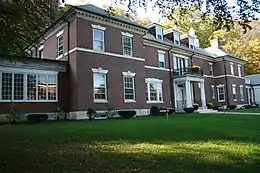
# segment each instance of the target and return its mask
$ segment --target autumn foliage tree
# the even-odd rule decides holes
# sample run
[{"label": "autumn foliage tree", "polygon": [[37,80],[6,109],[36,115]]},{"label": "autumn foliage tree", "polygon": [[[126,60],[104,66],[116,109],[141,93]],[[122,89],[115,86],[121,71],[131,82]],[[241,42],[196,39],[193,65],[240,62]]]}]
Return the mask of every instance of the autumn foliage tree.
[{"label": "autumn foliage tree", "polygon": [[57,11],[56,13],[57,5],[57,0],[48,0],[50,1],[42,0],[11,0],[9,1],[0,1],[0,53],[3,54],[20,55],[24,55],[24,48],[31,42],[41,34],[52,22],[56,20],[57,16]]}]

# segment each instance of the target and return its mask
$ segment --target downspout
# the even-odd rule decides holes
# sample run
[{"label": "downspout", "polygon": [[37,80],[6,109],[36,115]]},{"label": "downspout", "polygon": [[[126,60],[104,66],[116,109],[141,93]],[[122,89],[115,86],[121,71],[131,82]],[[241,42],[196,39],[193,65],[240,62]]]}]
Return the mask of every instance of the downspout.
[{"label": "downspout", "polygon": [[174,90],[173,85],[173,74],[170,57],[170,51],[172,50],[173,46],[171,46],[171,47],[168,51],[168,60],[169,72],[170,90],[171,100],[171,104],[172,108],[175,108],[176,104],[175,106],[175,96],[173,90]]},{"label": "downspout", "polygon": [[229,105],[228,91],[228,85],[227,78],[226,67],[226,63],[224,62],[226,62],[224,57],[222,57],[224,66],[224,75],[225,81],[226,87],[225,85],[226,95],[225,96],[227,101],[227,105]]},{"label": "downspout", "polygon": [[67,21],[67,39],[68,37],[67,42],[67,60],[68,58],[67,62],[68,60],[67,73],[68,77],[67,82],[67,92],[68,96],[66,97],[68,97],[67,106],[65,117],[65,120],[68,120],[68,117],[67,116],[69,115],[71,104],[71,92],[70,88],[71,84],[70,81],[71,83],[71,78],[70,74],[71,76],[70,70],[71,72],[70,63],[70,51],[69,53],[70,49],[70,22],[64,19],[63,19],[66,23]]}]

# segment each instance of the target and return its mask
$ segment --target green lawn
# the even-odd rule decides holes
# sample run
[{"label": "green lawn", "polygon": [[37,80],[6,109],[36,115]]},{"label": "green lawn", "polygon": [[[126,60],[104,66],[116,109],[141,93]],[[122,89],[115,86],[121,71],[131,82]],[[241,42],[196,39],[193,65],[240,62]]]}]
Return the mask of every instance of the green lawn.
[{"label": "green lawn", "polygon": [[259,172],[260,168],[260,116],[223,116],[219,115],[213,116],[208,115],[198,116],[196,114],[187,116],[179,115],[169,117],[168,121],[163,117],[145,117],[126,120],[113,120],[95,121],[90,123],[87,121],[71,122],[46,123],[35,125],[8,125],[0,126],[0,172],[7,173],[70,173],[89,172],[106,173],[110,172],[115,173],[127,173],[138,172],[147,173],[151,172],[158,173],[170,173],[174,172],[187,173],[226,173],[247,173]]}]

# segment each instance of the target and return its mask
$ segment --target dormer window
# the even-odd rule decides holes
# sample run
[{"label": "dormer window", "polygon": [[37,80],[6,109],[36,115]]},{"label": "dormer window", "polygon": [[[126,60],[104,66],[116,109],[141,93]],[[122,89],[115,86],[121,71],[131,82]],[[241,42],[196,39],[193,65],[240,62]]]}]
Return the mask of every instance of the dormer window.
[{"label": "dormer window", "polygon": [[163,40],[163,28],[158,26],[156,26],[156,39]]},{"label": "dormer window", "polygon": [[194,38],[193,37],[189,37],[189,48],[194,49],[195,48],[194,43]]},{"label": "dormer window", "polygon": [[179,45],[180,43],[180,34],[177,32],[173,32],[173,40],[174,44],[175,44]]}]

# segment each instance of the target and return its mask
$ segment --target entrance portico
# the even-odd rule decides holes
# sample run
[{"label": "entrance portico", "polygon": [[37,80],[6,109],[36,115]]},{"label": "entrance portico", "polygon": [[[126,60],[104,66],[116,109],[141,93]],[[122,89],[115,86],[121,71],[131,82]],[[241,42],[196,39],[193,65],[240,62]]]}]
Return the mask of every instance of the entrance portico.
[{"label": "entrance portico", "polygon": [[179,110],[183,110],[183,108],[188,107],[193,107],[194,102],[195,104],[194,98],[195,100],[193,93],[194,91],[192,83],[199,83],[200,85],[200,97],[201,103],[200,107],[203,109],[206,109],[206,102],[205,89],[204,78],[202,77],[192,77],[186,76],[188,77],[183,77],[174,79],[173,81],[175,100],[174,98],[175,103],[175,107]]}]

